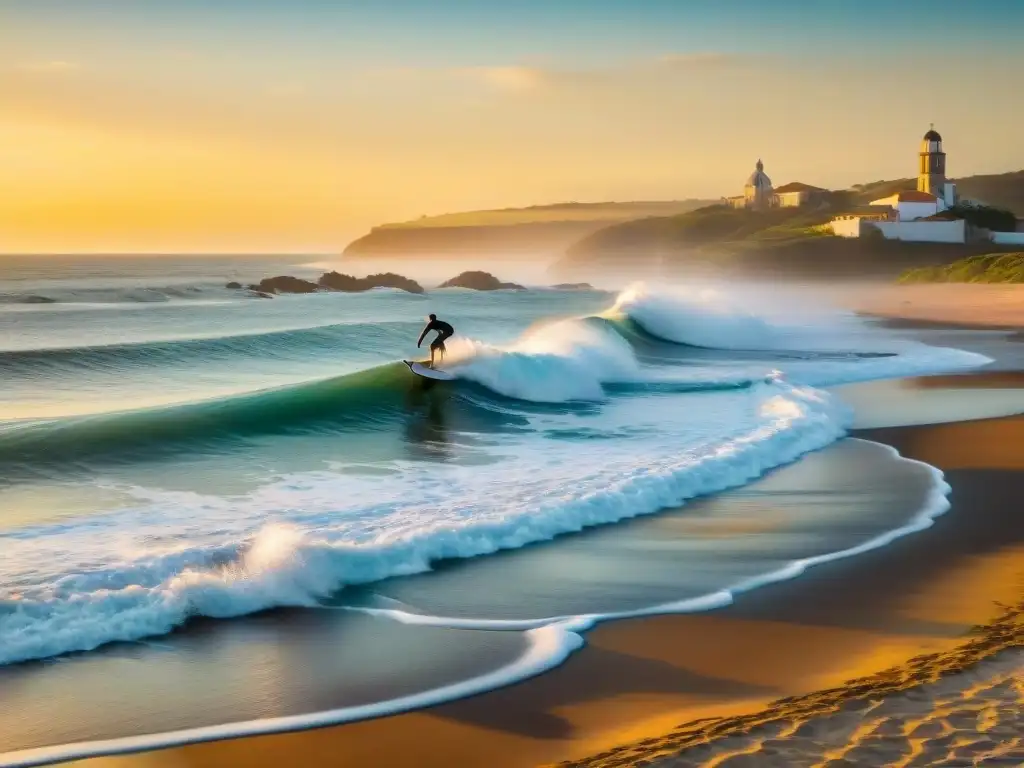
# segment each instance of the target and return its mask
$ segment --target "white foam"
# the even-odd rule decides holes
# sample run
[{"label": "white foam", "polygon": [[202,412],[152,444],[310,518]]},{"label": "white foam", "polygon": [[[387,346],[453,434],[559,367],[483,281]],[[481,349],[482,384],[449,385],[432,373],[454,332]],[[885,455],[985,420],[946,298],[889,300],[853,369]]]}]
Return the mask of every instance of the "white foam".
[{"label": "white foam", "polygon": [[755,290],[710,285],[651,287],[642,282],[633,284],[619,294],[615,303],[605,314],[611,317],[628,317],[654,336],[680,344],[726,350],[745,350],[898,353],[908,348],[925,346],[871,323],[853,312],[810,300],[807,291],[789,296],[781,287],[766,293],[762,285]]},{"label": "white foam", "polygon": [[[694,497],[737,486],[840,437],[850,416],[844,406],[818,390],[772,381],[750,389],[704,394],[699,414],[682,408],[659,409],[644,399],[612,400],[599,415],[547,414],[535,417],[528,435],[505,436],[498,447],[508,461],[444,465],[397,462],[400,473],[386,477],[324,472],[288,476],[240,497],[214,497],[131,488],[133,507],[89,520],[88,525],[24,530],[4,537],[6,598],[0,605],[0,663],[10,663],[166,633],[195,613],[215,617],[237,616],[273,606],[309,606],[343,586],[425,571],[439,559],[473,557],[544,541],[566,533],[655,512]],[[586,431],[613,439],[575,441],[569,451],[564,441],[543,438],[549,430]]]},{"label": "white foam", "polygon": [[[756,293],[721,289],[714,286],[653,288],[638,282],[622,292],[606,315],[611,318],[628,318],[659,339],[696,347],[736,351],[785,352],[771,364],[792,381],[819,387],[885,378],[967,370],[991,364],[991,358],[964,350],[930,346],[869,324],[851,312],[807,303],[805,297],[766,299],[763,289]],[[748,363],[719,361],[720,374],[730,373],[753,380],[764,374],[764,366],[752,366]]]},{"label": "white foam", "polygon": [[194,728],[163,733],[84,742],[10,752],[0,756],[0,768],[22,768],[54,762],[128,753],[213,740],[267,734],[332,725],[391,715],[431,706],[504,687],[540,674],[559,665],[573,652],[584,645],[583,633],[599,622],[660,614],[705,611],[731,604],[737,594],[798,576],[814,566],[860,554],[887,545],[896,539],[930,527],[936,518],[949,508],[947,497],[950,490],[939,470],[921,462],[903,458],[891,447],[881,445],[897,459],[923,467],[933,476],[934,481],[922,509],[905,525],[886,532],[856,546],[794,561],[772,572],[737,583],[728,588],[696,598],[624,612],[556,617],[523,621],[463,619],[421,615],[397,609],[346,608],[394,619],[403,623],[455,628],[523,631],[528,648],[517,660],[492,672],[419,693],[373,704],[347,707],[313,713]]},{"label": "white foam", "polygon": [[477,382],[500,394],[518,399],[539,402],[564,402],[574,400],[600,400],[604,398],[603,384],[638,380],[642,375],[629,343],[611,330],[590,325],[580,320],[565,320],[540,326],[529,331],[511,345],[499,347],[468,339],[455,338],[448,343],[451,364],[446,366],[460,377]]}]

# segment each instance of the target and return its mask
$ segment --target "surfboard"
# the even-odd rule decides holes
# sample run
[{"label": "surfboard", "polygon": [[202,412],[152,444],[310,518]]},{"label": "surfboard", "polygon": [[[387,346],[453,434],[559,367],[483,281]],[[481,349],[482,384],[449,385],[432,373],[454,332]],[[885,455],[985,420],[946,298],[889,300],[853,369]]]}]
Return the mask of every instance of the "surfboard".
[{"label": "surfboard", "polygon": [[425,378],[440,381],[449,381],[457,379],[454,375],[446,371],[429,368],[422,363],[417,361],[403,360],[413,373]]}]

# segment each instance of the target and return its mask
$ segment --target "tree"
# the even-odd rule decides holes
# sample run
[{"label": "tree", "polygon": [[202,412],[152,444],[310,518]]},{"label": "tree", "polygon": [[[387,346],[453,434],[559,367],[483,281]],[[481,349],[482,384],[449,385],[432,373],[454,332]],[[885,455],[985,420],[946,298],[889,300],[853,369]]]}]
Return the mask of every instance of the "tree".
[{"label": "tree", "polygon": [[961,203],[949,209],[949,213],[956,218],[964,219],[973,226],[995,231],[1012,232],[1016,230],[1016,215],[1010,211],[985,205]]}]

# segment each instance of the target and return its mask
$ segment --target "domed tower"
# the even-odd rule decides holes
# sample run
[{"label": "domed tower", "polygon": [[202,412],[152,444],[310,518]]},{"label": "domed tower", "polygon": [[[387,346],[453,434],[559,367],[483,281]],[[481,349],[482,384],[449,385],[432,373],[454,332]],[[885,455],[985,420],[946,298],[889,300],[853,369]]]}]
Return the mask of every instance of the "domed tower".
[{"label": "domed tower", "polygon": [[939,133],[932,126],[922,139],[919,166],[917,189],[922,192],[926,192],[940,198],[944,198],[946,182],[946,170],[945,166],[946,156],[942,148],[942,139]]},{"label": "domed tower", "polygon": [[762,210],[771,206],[773,198],[773,189],[771,179],[764,173],[762,160],[758,159],[755,171],[751,174],[744,186],[744,195],[746,207],[758,210]]}]

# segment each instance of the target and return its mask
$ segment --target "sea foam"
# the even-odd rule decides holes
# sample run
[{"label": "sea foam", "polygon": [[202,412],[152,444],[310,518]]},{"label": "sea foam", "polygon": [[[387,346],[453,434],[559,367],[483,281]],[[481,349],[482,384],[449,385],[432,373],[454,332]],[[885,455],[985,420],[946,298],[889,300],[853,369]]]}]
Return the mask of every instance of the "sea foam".
[{"label": "sea foam", "polygon": [[[310,606],[344,586],[428,570],[438,559],[474,557],[653,512],[694,497],[741,485],[770,469],[841,437],[850,415],[842,404],[814,389],[772,381],[749,390],[708,394],[701,413],[661,413],[628,400],[607,410],[589,427],[620,435],[619,439],[566,444],[531,434],[506,441],[492,450],[505,455],[502,463],[439,466],[396,462],[397,475],[359,478],[327,472],[293,475],[234,499],[129,488],[139,503],[129,509],[90,519],[89,525],[24,530],[5,536],[5,583],[18,585],[0,602],[0,663],[9,663],[164,633],[196,614],[224,618],[282,605]],[[579,427],[587,417],[553,413],[534,418],[536,431]]]}]

